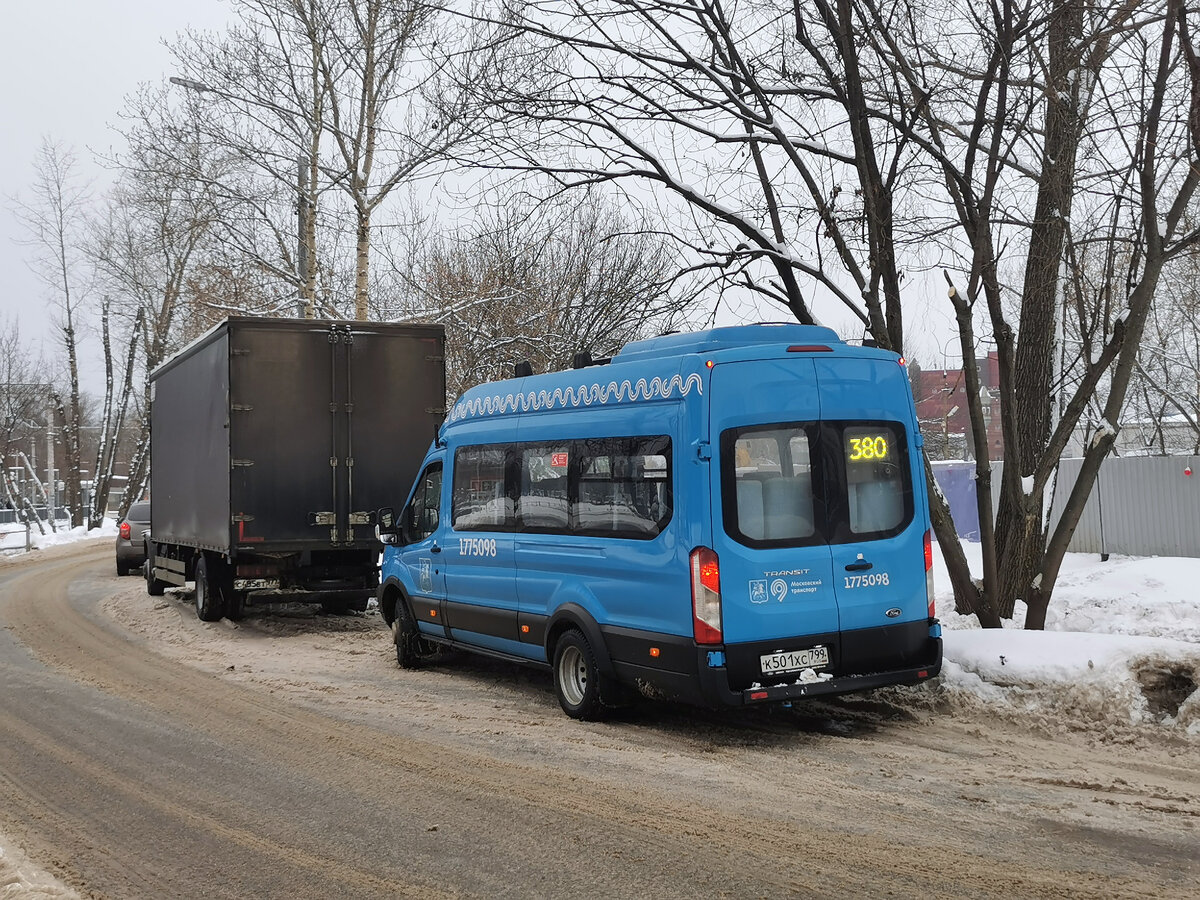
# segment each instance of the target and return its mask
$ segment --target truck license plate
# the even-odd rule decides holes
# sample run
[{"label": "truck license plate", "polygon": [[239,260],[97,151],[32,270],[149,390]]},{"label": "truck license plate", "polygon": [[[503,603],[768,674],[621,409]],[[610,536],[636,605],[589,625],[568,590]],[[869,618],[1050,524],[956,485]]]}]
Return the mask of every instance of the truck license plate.
[{"label": "truck license plate", "polygon": [[811,668],[815,669],[829,664],[829,655],[828,648],[824,646],[817,646],[808,649],[767,654],[760,656],[761,667],[763,674],[770,674],[796,672]]}]

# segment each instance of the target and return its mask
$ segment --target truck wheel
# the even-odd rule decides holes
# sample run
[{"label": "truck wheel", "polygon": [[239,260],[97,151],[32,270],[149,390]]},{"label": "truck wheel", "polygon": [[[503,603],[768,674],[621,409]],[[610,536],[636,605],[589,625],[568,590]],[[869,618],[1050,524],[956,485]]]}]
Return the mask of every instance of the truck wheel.
[{"label": "truck wheel", "polygon": [[392,626],[398,665],[404,669],[416,669],[431,653],[431,648],[428,642],[421,638],[416,624],[405,600],[401,597],[396,603],[396,616]]},{"label": "truck wheel", "polygon": [[145,578],[147,593],[151,596],[163,596],[166,587],[166,583],[153,577],[153,557],[148,554],[147,559],[143,566],[143,573]]},{"label": "truck wheel", "polygon": [[116,564],[117,575],[121,577],[129,575],[129,565],[126,563],[118,561]]},{"label": "truck wheel", "polygon": [[224,602],[219,582],[210,571],[210,563],[205,555],[201,554],[197,561],[195,571],[195,603],[198,617],[201,621],[210,622],[218,621],[224,615]]},{"label": "truck wheel", "polygon": [[561,636],[555,647],[553,673],[555,690],[561,707],[568,716],[579,720],[594,721],[604,717],[606,709],[601,699],[600,678],[592,648],[583,633],[577,629],[571,629]]}]

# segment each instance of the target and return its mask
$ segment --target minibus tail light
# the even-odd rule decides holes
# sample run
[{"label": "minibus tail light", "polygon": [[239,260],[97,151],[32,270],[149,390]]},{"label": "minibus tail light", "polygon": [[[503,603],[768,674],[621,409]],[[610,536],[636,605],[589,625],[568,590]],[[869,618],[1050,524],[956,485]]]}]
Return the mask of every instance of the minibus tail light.
[{"label": "minibus tail light", "polygon": [[131,529],[130,525],[127,521],[121,523],[119,531],[120,537],[123,540],[130,540],[131,534]]},{"label": "minibus tail light", "polygon": [[717,644],[722,643],[720,582],[718,557],[714,551],[705,547],[697,547],[691,554],[691,584],[693,604],[694,632],[695,641],[699,644]]},{"label": "minibus tail light", "polygon": [[926,576],[926,584],[928,608],[928,614],[931,619],[935,616],[934,580],[933,571],[932,536],[931,530],[926,530],[924,537],[924,557]]}]

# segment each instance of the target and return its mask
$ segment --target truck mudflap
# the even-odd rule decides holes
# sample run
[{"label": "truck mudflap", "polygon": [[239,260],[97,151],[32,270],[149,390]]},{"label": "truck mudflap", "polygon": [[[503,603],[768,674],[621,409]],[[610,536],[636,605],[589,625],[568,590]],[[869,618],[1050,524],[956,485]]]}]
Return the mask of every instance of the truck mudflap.
[{"label": "truck mudflap", "polygon": [[930,680],[940,673],[942,662],[942,641],[940,637],[929,637],[928,642],[928,663],[923,665],[868,673],[843,674],[824,678],[819,672],[793,673],[794,680],[782,683],[755,685],[739,690],[730,688],[725,666],[714,665],[711,651],[707,648],[697,648],[697,663],[701,695],[710,705],[741,706],[819,696],[849,693],[895,685],[911,685]]}]

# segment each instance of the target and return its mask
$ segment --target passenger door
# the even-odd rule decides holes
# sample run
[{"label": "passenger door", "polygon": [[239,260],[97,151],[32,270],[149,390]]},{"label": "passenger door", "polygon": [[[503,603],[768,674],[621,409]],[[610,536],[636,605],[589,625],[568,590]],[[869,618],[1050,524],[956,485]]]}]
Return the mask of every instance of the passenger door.
[{"label": "passenger door", "polygon": [[831,557],[824,532],[823,473],[817,462],[821,402],[812,361],[806,358],[739,362],[715,365],[711,379],[711,432],[718,445],[717,464],[711,466],[714,546],[719,558],[724,642],[728,644],[780,640],[812,635],[813,642],[835,646],[839,621]]}]

